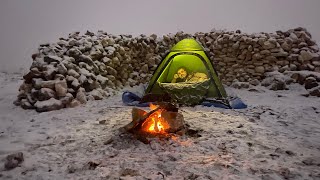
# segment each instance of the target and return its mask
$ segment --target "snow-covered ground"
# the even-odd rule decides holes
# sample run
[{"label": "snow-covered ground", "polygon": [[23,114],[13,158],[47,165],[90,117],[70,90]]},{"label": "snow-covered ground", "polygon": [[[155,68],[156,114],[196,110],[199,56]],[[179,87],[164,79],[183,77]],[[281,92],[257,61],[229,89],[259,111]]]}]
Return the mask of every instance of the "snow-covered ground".
[{"label": "snow-covered ground", "polygon": [[[201,137],[182,137],[177,139],[165,141],[156,139],[147,145],[128,136],[123,135],[119,136],[118,129],[131,121],[131,107],[122,106],[120,93],[105,100],[89,102],[85,105],[74,108],[42,113],[38,113],[33,110],[24,110],[12,104],[16,97],[19,86],[22,82],[20,74],[0,74],[0,179],[120,179],[164,179],[320,179],[320,98],[300,96],[306,91],[298,85],[291,85],[290,90],[282,91],[271,91],[259,86],[250,91],[246,90],[230,89],[247,103],[249,107],[243,110],[230,110],[197,106],[193,108],[184,106],[180,111],[192,129],[198,130]],[[24,161],[20,167],[7,171],[3,167],[7,155],[17,152],[24,152]]]}]

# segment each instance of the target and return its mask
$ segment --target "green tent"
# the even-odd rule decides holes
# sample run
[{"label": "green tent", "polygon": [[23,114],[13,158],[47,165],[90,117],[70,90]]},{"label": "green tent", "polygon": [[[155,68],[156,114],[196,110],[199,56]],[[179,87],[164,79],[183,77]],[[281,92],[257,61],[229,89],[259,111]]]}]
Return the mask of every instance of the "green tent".
[{"label": "green tent", "polygon": [[[176,44],[158,66],[153,75],[145,92],[146,101],[150,101],[149,96],[169,96],[180,104],[193,105],[201,103],[205,99],[223,99],[227,97],[225,89],[220,81],[211,61],[206,54],[202,46],[194,39],[184,39]],[[199,79],[195,80],[194,81],[195,77]]]}]

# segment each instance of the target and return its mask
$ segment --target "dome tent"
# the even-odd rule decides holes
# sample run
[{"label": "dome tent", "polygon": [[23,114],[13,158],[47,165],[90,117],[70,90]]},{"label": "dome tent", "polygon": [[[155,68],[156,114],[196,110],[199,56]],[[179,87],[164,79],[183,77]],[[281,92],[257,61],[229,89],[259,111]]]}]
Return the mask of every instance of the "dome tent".
[{"label": "dome tent", "polygon": [[[166,56],[160,63],[154,73],[142,98],[135,96],[131,93],[127,92],[123,93],[123,103],[130,105],[137,105],[136,100],[140,104],[149,102],[170,101],[174,101],[177,103],[184,105],[194,105],[201,104],[209,106],[215,106],[227,108],[244,108],[246,107],[238,97],[236,101],[229,98],[228,97],[224,88],[216,72],[212,63],[206,54],[203,47],[194,39],[183,39],[171,48],[170,52]],[[238,103],[234,106],[234,102]]]}]

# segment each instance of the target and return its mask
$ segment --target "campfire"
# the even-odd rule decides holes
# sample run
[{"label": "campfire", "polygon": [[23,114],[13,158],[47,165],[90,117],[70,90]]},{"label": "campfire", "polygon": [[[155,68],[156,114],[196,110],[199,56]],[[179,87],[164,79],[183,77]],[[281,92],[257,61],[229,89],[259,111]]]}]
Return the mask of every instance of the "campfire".
[{"label": "campfire", "polygon": [[143,142],[146,142],[147,138],[154,137],[172,137],[173,134],[183,134],[185,129],[185,125],[182,114],[178,113],[178,109],[175,105],[168,103],[162,103],[157,105],[153,104],[150,104],[150,111],[148,112],[138,108],[132,108],[132,120],[129,124],[124,127],[125,130],[137,136],[139,140],[143,140]]},{"label": "campfire", "polygon": [[165,119],[161,115],[163,111],[165,111],[164,109],[160,109],[156,110],[157,109],[157,106],[152,104],[150,104],[150,108],[151,110],[155,110],[150,116],[146,118],[146,120],[142,123],[141,128],[142,131],[154,134],[164,134],[168,133],[166,132],[170,127],[170,126]]}]

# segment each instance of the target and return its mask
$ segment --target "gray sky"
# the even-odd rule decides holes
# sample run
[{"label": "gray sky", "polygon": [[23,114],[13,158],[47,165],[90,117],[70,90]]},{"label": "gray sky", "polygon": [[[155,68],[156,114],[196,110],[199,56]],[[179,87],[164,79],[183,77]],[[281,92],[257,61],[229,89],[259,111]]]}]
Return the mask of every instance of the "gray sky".
[{"label": "gray sky", "polygon": [[71,31],[81,31],[90,30],[95,32],[100,29],[113,34],[129,33],[134,35],[155,33],[159,35],[182,30],[191,33],[199,31],[206,32],[214,28],[219,29],[233,30],[240,29],[244,32],[273,32],[277,30],[285,30],[299,26],[306,27],[311,33],[316,41],[320,43],[320,0],[208,0],[163,0],[159,1],[151,0],[0,0],[0,71],[17,72],[21,68],[28,69],[32,62],[31,55],[37,48],[39,43],[48,42],[55,42],[60,37],[66,37]]}]

